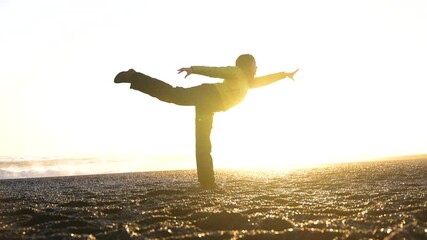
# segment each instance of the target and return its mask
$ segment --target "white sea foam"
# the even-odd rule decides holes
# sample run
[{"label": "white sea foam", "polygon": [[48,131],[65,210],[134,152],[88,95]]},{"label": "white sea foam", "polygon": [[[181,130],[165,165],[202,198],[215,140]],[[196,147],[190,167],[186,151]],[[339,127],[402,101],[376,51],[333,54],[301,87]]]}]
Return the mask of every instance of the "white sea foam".
[{"label": "white sea foam", "polygon": [[[4,157],[0,158],[0,179],[28,178],[62,176],[85,175],[113,173],[138,172],[161,170],[187,169],[192,168],[193,161],[187,161],[187,164],[181,162],[181,161],[168,158],[151,156],[153,157],[112,157],[98,158],[88,157],[70,158],[48,157]],[[163,168],[159,168],[159,165],[163,165]]]}]

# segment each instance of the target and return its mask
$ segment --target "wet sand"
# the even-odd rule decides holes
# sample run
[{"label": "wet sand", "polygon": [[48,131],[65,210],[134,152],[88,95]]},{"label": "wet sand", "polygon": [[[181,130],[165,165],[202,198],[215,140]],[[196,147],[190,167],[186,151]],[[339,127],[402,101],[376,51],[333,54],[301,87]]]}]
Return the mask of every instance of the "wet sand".
[{"label": "wet sand", "polygon": [[409,160],[405,161],[374,162],[343,164],[294,171],[285,173],[229,171],[220,170],[216,173],[219,188],[212,190],[200,189],[196,183],[195,171],[178,171],[100,175],[31,179],[0,180],[0,239],[186,239],[394,239],[427,239],[427,160]]}]

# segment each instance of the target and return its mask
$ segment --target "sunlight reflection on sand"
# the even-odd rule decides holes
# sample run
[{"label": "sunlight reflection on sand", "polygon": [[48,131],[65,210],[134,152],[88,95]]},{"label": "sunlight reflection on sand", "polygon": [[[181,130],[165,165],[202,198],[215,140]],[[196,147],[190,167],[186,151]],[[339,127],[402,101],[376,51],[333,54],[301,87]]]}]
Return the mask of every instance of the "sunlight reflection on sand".
[{"label": "sunlight reflection on sand", "polygon": [[195,170],[81,176],[50,178],[0,180],[0,222],[4,223],[0,229],[0,238],[11,239],[19,238],[24,239],[56,237],[60,238],[123,239],[132,238],[191,239],[202,237],[221,239],[384,239],[388,237],[395,239],[425,239],[427,226],[427,160],[422,160],[373,162],[341,164],[309,169],[297,170],[286,173],[275,172],[217,171],[218,189],[206,190],[199,188]]}]

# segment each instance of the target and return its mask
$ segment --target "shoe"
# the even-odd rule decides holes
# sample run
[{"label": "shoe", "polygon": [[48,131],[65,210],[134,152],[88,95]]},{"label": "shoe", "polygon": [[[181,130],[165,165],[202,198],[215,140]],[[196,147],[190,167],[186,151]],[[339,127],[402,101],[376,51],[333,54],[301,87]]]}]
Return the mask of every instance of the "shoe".
[{"label": "shoe", "polygon": [[128,71],[123,71],[117,74],[115,78],[114,77],[114,82],[117,83],[132,83],[133,79],[132,80],[132,75],[137,72],[133,69],[129,69]]}]

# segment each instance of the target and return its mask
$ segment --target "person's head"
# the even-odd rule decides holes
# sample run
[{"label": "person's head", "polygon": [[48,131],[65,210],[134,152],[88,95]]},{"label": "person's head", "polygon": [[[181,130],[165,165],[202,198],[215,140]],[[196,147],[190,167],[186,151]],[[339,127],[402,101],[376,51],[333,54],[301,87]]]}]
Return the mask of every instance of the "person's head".
[{"label": "person's head", "polygon": [[255,59],[252,55],[248,54],[242,54],[244,55],[240,55],[236,60],[236,66],[238,67],[252,76],[255,76],[257,68]]}]

